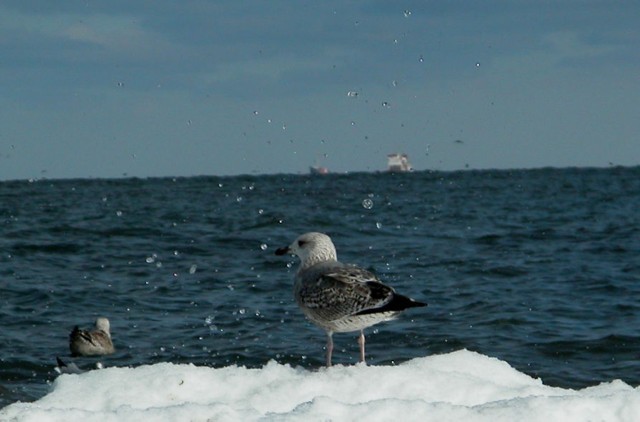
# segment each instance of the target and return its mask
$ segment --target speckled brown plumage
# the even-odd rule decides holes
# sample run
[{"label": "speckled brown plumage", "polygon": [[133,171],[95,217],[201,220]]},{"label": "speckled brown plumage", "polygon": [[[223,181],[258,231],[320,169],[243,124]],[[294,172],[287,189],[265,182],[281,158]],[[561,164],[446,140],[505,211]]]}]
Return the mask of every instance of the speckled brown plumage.
[{"label": "speckled brown plumage", "polygon": [[91,331],[79,329],[77,325],[69,335],[69,345],[72,356],[97,356],[111,354],[115,352],[110,333],[110,324],[107,318],[101,317],[96,320],[95,329]]},{"label": "speckled brown plumage", "polygon": [[360,331],[360,360],[364,362],[364,329],[380,322],[387,321],[396,317],[405,309],[427,305],[397,293],[394,289],[384,284],[371,272],[355,266],[338,262],[335,247],[328,235],[312,232],[301,235],[290,246],[278,249],[275,254],[282,255],[290,252],[300,257],[301,263],[295,277],[294,288],[294,295],[297,303],[305,315],[314,323],[326,331],[328,336],[327,351],[327,366],[331,366],[332,336],[333,332],[345,332]]}]

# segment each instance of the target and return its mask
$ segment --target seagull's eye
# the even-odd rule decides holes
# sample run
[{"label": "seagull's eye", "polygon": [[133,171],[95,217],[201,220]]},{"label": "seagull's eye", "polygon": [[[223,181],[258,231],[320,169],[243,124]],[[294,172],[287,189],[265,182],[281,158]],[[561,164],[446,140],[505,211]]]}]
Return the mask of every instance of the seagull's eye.
[{"label": "seagull's eye", "polygon": [[298,246],[301,247],[303,247],[306,243],[306,241],[300,240],[298,242]]}]

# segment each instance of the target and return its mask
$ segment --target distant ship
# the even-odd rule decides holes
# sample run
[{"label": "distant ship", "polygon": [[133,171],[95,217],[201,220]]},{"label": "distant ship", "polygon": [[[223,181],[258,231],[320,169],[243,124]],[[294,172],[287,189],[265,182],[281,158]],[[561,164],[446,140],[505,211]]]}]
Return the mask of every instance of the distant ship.
[{"label": "distant ship", "polygon": [[388,166],[387,170],[390,172],[408,172],[414,170],[409,162],[407,154],[400,154],[396,153],[394,154],[388,154]]},{"label": "distant ship", "polygon": [[317,175],[325,175],[329,173],[329,171],[327,167],[319,166],[312,166],[308,169],[310,170],[310,174]]}]

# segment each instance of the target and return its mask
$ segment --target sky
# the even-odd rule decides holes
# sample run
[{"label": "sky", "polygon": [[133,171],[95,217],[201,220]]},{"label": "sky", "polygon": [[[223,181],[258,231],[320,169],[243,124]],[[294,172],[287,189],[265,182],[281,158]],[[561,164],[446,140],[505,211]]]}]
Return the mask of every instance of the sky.
[{"label": "sky", "polygon": [[637,166],[640,160],[640,2],[575,0],[449,1],[302,1],[112,0],[96,1],[2,0],[0,12],[0,180],[55,178],[101,178],[294,173],[307,173],[310,165],[325,165],[331,172],[384,171],[389,153],[407,153],[415,170],[503,169],[548,167]]}]

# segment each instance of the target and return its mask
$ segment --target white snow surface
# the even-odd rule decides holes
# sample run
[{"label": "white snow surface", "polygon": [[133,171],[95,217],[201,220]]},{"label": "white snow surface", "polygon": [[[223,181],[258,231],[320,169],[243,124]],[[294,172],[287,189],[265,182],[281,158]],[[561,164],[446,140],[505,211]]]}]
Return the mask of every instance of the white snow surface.
[{"label": "white snow surface", "polygon": [[466,350],[461,350],[447,354],[416,358],[396,366],[368,366],[361,364],[311,370],[284,365],[271,361],[261,368],[230,366],[221,368],[203,367],[186,364],[161,363],[136,367],[116,367],[90,371],[80,374],[62,374],[53,382],[51,393],[32,403],[14,403],[0,410],[0,421],[248,421],[492,421],[640,421],[640,390],[618,380],[579,390],[546,386],[539,380],[517,371],[503,361]]}]

